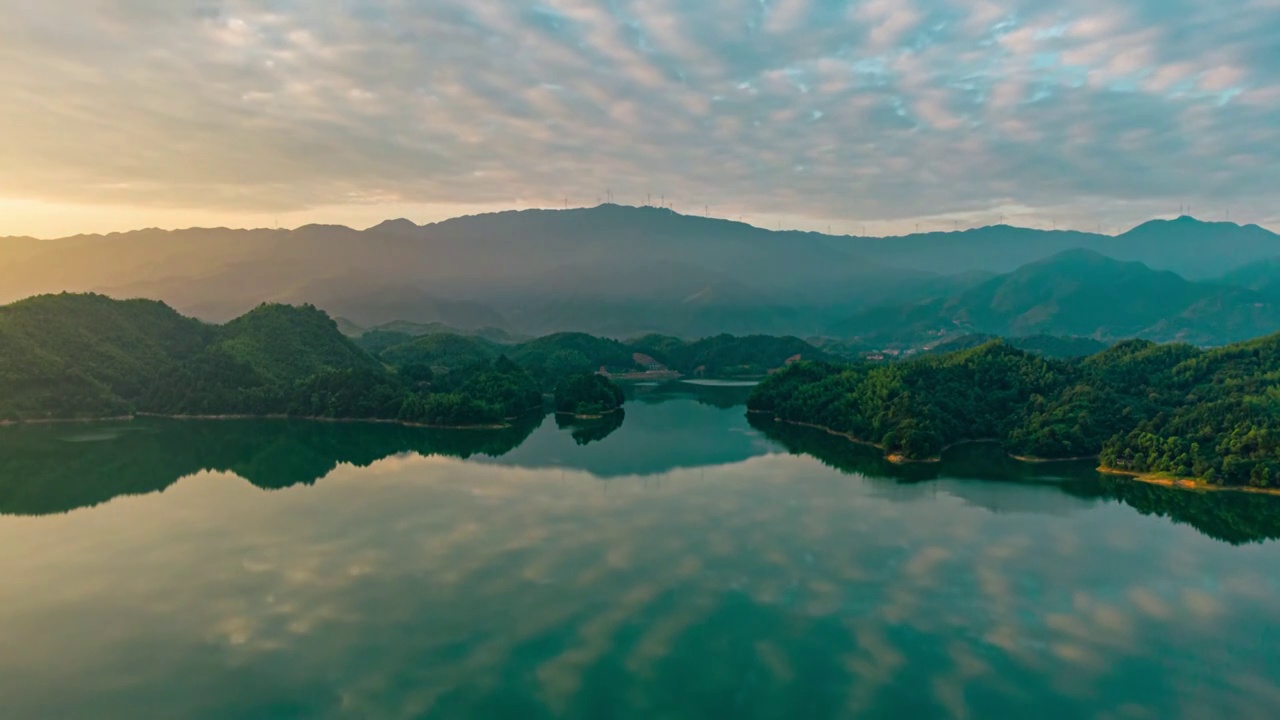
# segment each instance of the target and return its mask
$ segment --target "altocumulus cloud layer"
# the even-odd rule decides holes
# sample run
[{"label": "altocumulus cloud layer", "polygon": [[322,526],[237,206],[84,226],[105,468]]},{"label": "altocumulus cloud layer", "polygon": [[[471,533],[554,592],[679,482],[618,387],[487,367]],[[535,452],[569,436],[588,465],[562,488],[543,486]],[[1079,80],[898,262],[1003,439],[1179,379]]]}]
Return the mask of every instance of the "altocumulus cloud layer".
[{"label": "altocumulus cloud layer", "polygon": [[559,205],[563,196],[588,205],[610,188],[621,203],[664,194],[681,208],[793,219],[796,224],[955,217],[977,219],[998,211],[1086,224],[1137,219],[1189,202],[1206,216],[1234,206],[1242,219],[1268,220],[1280,189],[1280,0],[1077,0],[1070,2],[964,0],[513,0],[67,0],[11,3],[0,16],[0,168],[0,196],[53,202],[264,213],[371,204]]}]

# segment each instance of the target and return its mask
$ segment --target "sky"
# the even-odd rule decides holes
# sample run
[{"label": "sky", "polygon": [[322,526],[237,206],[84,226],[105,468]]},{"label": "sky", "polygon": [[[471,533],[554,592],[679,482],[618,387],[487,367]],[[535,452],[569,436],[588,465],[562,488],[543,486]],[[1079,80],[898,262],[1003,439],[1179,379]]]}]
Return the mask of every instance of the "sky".
[{"label": "sky", "polygon": [[365,227],[394,216],[421,222],[498,209],[668,202],[678,211],[742,219],[760,225],[874,235],[999,223],[1115,232],[1154,217],[1190,214],[1280,227],[1280,0],[542,0],[61,0],[54,2],[12,0],[0,16],[0,235],[57,236],[150,227],[298,225],[323,221]]}]

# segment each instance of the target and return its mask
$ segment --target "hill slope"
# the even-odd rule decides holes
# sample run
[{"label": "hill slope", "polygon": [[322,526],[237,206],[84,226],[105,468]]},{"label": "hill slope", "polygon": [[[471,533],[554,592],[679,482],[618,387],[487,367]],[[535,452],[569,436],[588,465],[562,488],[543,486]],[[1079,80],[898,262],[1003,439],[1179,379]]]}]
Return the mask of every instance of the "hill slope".
[{"label": "hill slope", "polygon": [[1280,297],[1280,256],[1256,261],[1238,268],[1220,278],[1219,282],[1223,284],[1240,287],[1256,291],[1269,297]]},{"label": "hill slope", "polygon": [[137,300],[119,302],[102,296],[66,294],[33,298],[0,308],[0,418],[115,415],[130,411],[132,405],[124,399],[141,396],[153,380],[196,356],[214,336],[216,329],[180,315],[160,302]]},{"label": "hill slope", "polygon": [[393,373],[339,332],[337,324],[317,308],[264,305],[220,328],[183,317],[164,304],[152,301],[119,301],[96,295],[43,296],[0,308],[0,420],[37,420],[149,413],[187,415],[281,415],[351,419],[378,419],[430,424],[494,424],[541,401],[539,388],[524,370],[506,361],[484,363],[452,377],[449,387],[419,387]]},{"label": "hill slope", "polygon": [[1259,336],[1280,329],[1280,305],[1252,291],[1215,284],[1191,282],[1171,272],[1153,270],[1140,263],[1117,261],[1087,250],[1072,250],[991,279],[956,294],[907,305],[881,307],[862,312],[833,327],[835,334],[879,340],[923,339],[953,334],[984,333],[1003,336],[1058,335],[1110,340],[1134,337],[1201,344],[1221,344]]},{"label": "hill slope", "polygon": [[997,342],[969,350],[886,365],[799,363],[771,376],[754,390],[749,408],[786,421],[814,424],[883,446],[885,452],[908,459],[934,458],[948,445],[967,440],[997,439],[1011,453],[1051,458],[1100,455],[1105,466],[1138,473],[1159,472],[1233,486],[1280,488],[1280,333],[1275,335],[1206,352],[1184,344],[1158,345],[1143,340],[1127,341],[1083,360],[1059,361],[1044,359]]},{"label": "hill slope", "polygon": [[208,351],[225,354],[249,366],[266,380],[293,382],[326,370],[350,370],[376,372],[382,369],[376,361],[340,332],[336,323],[323,312],[311,306],[268,305],[264,304],[219,328],[215,341]]}]

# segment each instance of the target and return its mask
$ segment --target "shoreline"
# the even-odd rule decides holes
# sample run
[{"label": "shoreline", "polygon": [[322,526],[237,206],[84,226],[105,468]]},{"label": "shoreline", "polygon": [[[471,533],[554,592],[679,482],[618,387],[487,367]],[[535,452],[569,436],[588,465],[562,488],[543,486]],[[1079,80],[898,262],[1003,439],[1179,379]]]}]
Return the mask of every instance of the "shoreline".
[{"label": "shoreline", "polygon": [[624,411],[621,406],[612,410],[606,411],[600,414],[580,414],[563,411],[555,411],[554,414],[558,416],[567,416],[575,419],[588,420],[599,420],[609,416]]},{"label": "shoreline", "polygon": [[[1178,490],[1208,492],[1232,492],[1280,496],[1280,488],[1260,488],[1249,486],[1232,486],[1212,485],[1200,479],[1172,477],[1153,473],[1141,473],[1099,466],[1095,469],[1102,474],[1125,477],[1136,481]],[[820,425],[786,420],[773,416],[775,422],[824,431],[829,434],[847,439],[855,443],[884,450],[882,446]],[[1099,455],[1091,455],[1066,458],[1040,458],[1004,453],[1009,457],[1020,462],[1031,464],[1049,464],[1063,462],[1077,462],[1097,459]],[[942,457],[920,460],[909,459],[895,453],[886,455],[886,460],[896,464],[917,464],[942,462]],[[959,441],[943,448],[942,452],[960,445],[978,443],[999,443],[994,439]],[[768,411],[748,410],[748,414],[771,415]]]},{"label": "shoreline", "polygon": [[1103,466],[1098,466],[1098,472],[1109,475],[1123,477],[1139,482],[1180,490],[1209,493],[1218,492],[1229,492],[1276,496],[1280,496],[1280,488],[1261,488],[1250,486],[1227,486],[1210,484],[1200,479],[1175,477],[1154,473],[1142,473]]},{"label": "shoreline", "polygon": [[137,416],[108,416],[110,417],[36,419],[30,420],[0,420],[0,427],[13,427],[25,425],[83,424],[88,423],[123,422],[132,421]]},{"label": "shoreline", "polygon": [[1022,456],[1009,453],[1006,453],[1009,457],[1024,463],[1033,464],[1047,464],[1065,462],[1081,462],[1087,460],[1097,460],[1100,456],[1096,454],[1058,458],[1042,458],[1031,456]]},{"label": "shoreline", "polygon": [[[847,439],[854,443],[886,451],[882,445],[816,424],[787,420],[774,416],[773,420],[780,423],[824,431],[829,434]],[[1098,455],[1079,456],[1066,458],[1044,458],[1014,455],[1006,452],[1007,457],[1029,464],[1047,464],[1063,462],[1074,462],[1097,459]],[[897,453],[886,453],[886,460],[898,464],[925,464],[943,462],[941,455],[924,459],[916,459],[906,458]],[[943,447],[939,453],[967,444],[998,444],[1001,440],[994,438],[960,440]],[[749,414],[772,415],[766,411],[748,410]]]},{"label": "shoreline", "polygon": [[679,380],[685,376],[676,371],[647,371],[642,372],[611,374],[604,374],[605,377],[611,380],[628,382],[635,381]]},{"label": "shoreline", "polygon": [[[941,462],[941,456],[923,459],[917,459],[907,458],[897,453],[888,453],[883,445],[859,438],[849,433],[837,431],[827,427],[811,423],[787,420],[773,416],[775,422],[822,431],[834,436],[843,438],[856,444],[874,448],[885,453],[885,459],[889,462],[900,465],[911,464],[929,464]],[[768,412],[748,410],[748,413],[764,415],[772,415]],[[966,442],[984,442],[982,441],[962,441]]]}]

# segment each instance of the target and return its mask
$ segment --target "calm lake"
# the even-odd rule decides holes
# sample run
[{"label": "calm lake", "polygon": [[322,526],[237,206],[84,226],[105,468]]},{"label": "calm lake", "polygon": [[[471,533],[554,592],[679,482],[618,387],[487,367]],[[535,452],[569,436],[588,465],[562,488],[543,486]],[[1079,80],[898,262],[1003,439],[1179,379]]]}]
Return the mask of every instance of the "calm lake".
[{"label": "calm lake", "polygon": [[960,446],[941,464],[898,468],[871,451],[822,433],[746,417],[748,387],[680,385],[634,388],[624,416],[574,425],[549,417],[502,432],[433,431],[392,426],[271,421],[168,421],[0,428],[0,710],[4,719],[51,718],[635,718],[1276,718],[1280,710],[1280,497],[1180,492],[1097,475],[1089,463],[1034,466],[1010,462],[989,446]]}]

